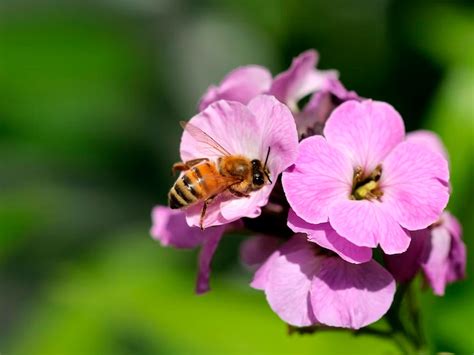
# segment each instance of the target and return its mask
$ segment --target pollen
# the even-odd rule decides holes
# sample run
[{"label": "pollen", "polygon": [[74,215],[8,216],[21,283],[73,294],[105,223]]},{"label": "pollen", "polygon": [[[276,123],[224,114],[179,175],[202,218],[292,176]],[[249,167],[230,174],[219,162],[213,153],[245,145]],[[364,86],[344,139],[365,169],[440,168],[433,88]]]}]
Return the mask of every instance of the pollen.
[{"label": "pollen", "polygon": [[384,195],[380,187],[379,181],[382,173],[382,168],[379,164],[370,174],[366,175],[361,167],[357,167],[354,172],[352,188],[351,192],[350,199],[355,200],[372,200],[376,199],[379,200]]}]

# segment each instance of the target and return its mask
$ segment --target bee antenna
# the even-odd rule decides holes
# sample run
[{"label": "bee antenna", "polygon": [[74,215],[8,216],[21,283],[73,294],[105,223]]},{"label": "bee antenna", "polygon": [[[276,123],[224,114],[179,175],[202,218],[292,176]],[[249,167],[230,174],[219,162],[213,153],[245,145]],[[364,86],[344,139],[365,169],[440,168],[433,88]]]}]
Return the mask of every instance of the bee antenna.
[{"label": "bee antenna", "polygon": [[270,183],[271,184],[273,183],[269,175],[266,170],[267,163],[268,161],[271,148],[269,145],[268,149],[264,164],[263,170],[266,176]]},{"label": "bee antenna", "polygon": [[271,148],[269,145],[266,157],[264,164],[263,170],[264,169],[265,171],[269,157],[270,152]]}]

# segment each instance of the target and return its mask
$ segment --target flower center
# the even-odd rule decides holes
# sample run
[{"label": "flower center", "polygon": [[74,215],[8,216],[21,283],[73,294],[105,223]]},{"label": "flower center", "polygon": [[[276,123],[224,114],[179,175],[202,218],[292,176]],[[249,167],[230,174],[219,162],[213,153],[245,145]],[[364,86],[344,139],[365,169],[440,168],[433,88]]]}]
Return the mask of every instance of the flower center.
[{"label": "flower center", "polygon": [[354,172],[352,188],[350,199],[355,200],[371,200],[375,199],[379,200],[383,194],[382,190],[380,188],[379,182],[382,172],[382,166],[378,165],[369,175],[366,175],[361,167],[357,167]]}]

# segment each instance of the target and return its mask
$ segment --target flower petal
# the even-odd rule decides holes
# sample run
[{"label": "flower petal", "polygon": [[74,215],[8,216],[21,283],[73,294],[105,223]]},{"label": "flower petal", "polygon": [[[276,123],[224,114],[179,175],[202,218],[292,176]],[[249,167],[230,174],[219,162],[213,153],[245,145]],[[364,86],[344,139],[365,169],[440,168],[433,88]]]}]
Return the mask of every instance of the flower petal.
[{"label": "flower petal", "polygon": [[330,79],[326,88],[318,91],[313,94],[307,104],[302,111],[294,114],[297,125],[299,136],[303,138],[317,134],[322,135],[325,123],[334,109],[343,102],[350,100],[362,100],[354,91],[348,91],[338,79]]},{"label": "flower petal", "polygon": [[316,317],[321,323],[331,326],[356,329],[366,326],[380,319],[388,310],[393,300],[396,287],[394,279],[385,269],[373,260],[363,264],[354,264],[348,263],[337,257],[326,257],[321,262],[312,284],[311,291],[311,303]]},{"label": "flower petal", "polygon": [[[250,158],[259,158],[258,144],[261,140],[260,133],[256,117],[252,114],[246,106],[238,102],[226,101],[221,100],[212,104],[202,112],[194,116],[189,122],[203,131],[210,136],[223,147],[232,154],[243,154]],[[214,160],[222,156],[222,153],[212,148],[209,144],[198,139],[185,130],[181,139],[180,150],[182,161],[188,161],[193,159],[206,158]]]},{"label": "flower petal", "polygon": [[200,245],[203,241],[206,235],[210,233],[214,233],[214,230],[210,230],[202,231],[198,228],[194,227],[192,228],[187,225],[184,212],[179,210],[173,210],[168,207],[162,206],[156,206],[152,212],[152,218],[153,224],[150,233],[154,239],[160,241],[161,245],[166,246],[172,246],[176,248],[194,248]]},{"label": "flower petal", "polygon": [[308,235],[308,240],[317,244],[324,248],[328,249],[337,253],[340,257],[349,262],[354,263],[361,263],[366,262],[372,259],[372,251],[370,248],[357,246],[351,243],[346,239],[338,235],[336,231],[331,227],[329,223],[313,224],[308,223],[296,215],[294,211],[290,209],[288,219],[288,226],[295,232],[300,233],[304,233]]},{"label": "flower petal", "polygon": [[252,193],[250,198],[243,197],[241,198],[231,198],[224,201],[220,204],[221,214],[224,219],[230,221],[238,219],[242,217],[254,218],[259,216],[261,213],[261,206],[266,205],[270,193],[273,187],[269,185],[264,187],[260,190]]},{"label": "flower petal", "polygon": [[268,276],[271,269],[273,263],[281,254],[279,249],[272,253],[262,265],[257,269],[255,273],[252,282],[249,284],[252,288],[260,290],[265,290],[268,283]]},{"label": "flower petal", "polygon": [[[210,278],[211,268],[211,262],[215,252],[222,237],[223,233],[208,233],[201,248],[198,262],[199,266],[197,278],[196,283],[196,293],[201,294],[206,292],[210,290],[209,282]],[[211,230],[222,229],[222,227],[216,227],[208,229]]]},{"label": "flower petal", "polygon": [[431,131],[425,130],[418,130],[408,133],[406,136],[406,141],[417,144],[420,144],[430,149],[431,150],[440,154],[446,159],[448,159],[448,152],[441,139],[437,134]]},{"label": "flower petal", "polygon": [[330,144],[338,148],[350,157],[354,167],[361,167],[369,175],[375,168],[387,155],[398,144],[403,141],[405,132],[403,121],[398,112],[389,104],[382,102],[367,100],[362,102],[352,101],[345,102],[335,109],[326,123],[324,134]]},{"label": "flower petal", "polygon": [[314,273],[318,266],[318,258],[316,257],[315,250],[311,243],[307,242],[303,236],[295,236],[288,242],[281,247],[279,255],[274,258],[268,271],[268,278],[265,287],[265,291],[269,305],[272,309],[279,317],[290,325],[299,326],[308,326],[316,323],[317,321],[314,317],[309,298],[309,293]]},{"label": "flower petal", "polygon": [[332,99],[333,97],[331,93],[325,90],[321,90],[313,94],[310,100],[303,110],[294,114],[299,136],[300,137],[304,138],[315,135],[322,135],[325,123],[333,110],[337,107]]},{"label": "flower petal", "polygon": [[461,241],[462,239],[462,227],[458,220],[451,213],[447,211],[444,211],[441,218],[442,225],[446,228],[455,240]]},{"label": "flower petal", "polygon": [[394,149],[384,161],[380,185],[384,194],[382,198],[385,209],[400,225],[409,230],[417,230],[425,228],[437,221],[446,206],[449,199],[449,189],[448,185],[449,177],[448,163],[442,156],[421,145],[408,142],[403,142]]},{"label": "flower petal", "polygon": [[423,271],[435,294],[440,296],[444,295],[445,288],[447,283],[447,276],[449,265],[449,254],[451,247],[451,237],[448,230],[443,227],[432,228],[430,242],[430,250],[428,260],[422,264]]},{"label": "flower petal", "polygon": [[249,266],[261,265],[277,250],[281,242],[281,239],[269,236],[263,235],[252,237],[247,239],[241,244],[240,249],[240,255],[241,261],[245,264]]},{"label": "flower petal", "polygon": [[[237,217],[232,220],[227,219],[222,216],[220,207],[223,202],[231,199],[232,197],[225,193],[222,193],[213,200],[208,206],[203,223],[203,228],[206,229],[213,226],[218,226],[223,225],[229,223],[238,219]],[[189,227],[200,227],[200,218],[202,209],[204,204],[203,202],[200,202],[188,207],[184,210],[186,214],[186,221]]]},{"label": "flower petal", "polygon": [[296,104],[298,100],[311,93],[324,88],[328,85],[328,80],[338,78],[338,72],[333,70],[323,71],[319,71],[315,69],[316,63],[318,59],[318,53],[314,50],[309,50],[300,54],[298,57],[294,58],[290,67],[287,71],[283,72],[276,76],[271,86],[269,93],[293,109],[297,108]]},{"label": "flower petal", "polygon": [[346,200],[350,194],[352,181],[353,169],[350,162],[345,155],[338,150],[330,146],[324,138],[320,136],[314,136],[303,140],[300,144],[298,157],[294,166],[284,173],[282,181],[286,196],[291,207],[297,215],[309,223],[317,224],[327,222],[329,213],[330,206],[340,200]]},{"label": "flower petal", "polygon": [[456,218],[452,216],[449,212],[445,211],[442,216],[439,222],[432,226],[430,242],[428,254],[422,265],[425,276],[432,288],[435,294],[443,296],[447,284],[464,278],[466,265],[466,248],[461,238],[461,227]]},{"label": "flower petal", "polygon": [[258,158],[263,162],[270,146],[271,149],[268,161],[268,166],[270,173],[275,181],[280,173],[295,162],[298,152],[298,138],[296,126],[293,116],[287,107],[271,96],[265,95],[261,95],[251,101],[248,105],[249,109],[257,119],[257,123],[259,126],[259,135],[261,138],[259,142],[259,154]]},{"label": "flower petal", "polygon": [[305,239],[302,235],[295,235],[295,236],[274,252],[267,259],[257,270],[251,283],[251,287],[257,289],[264,290],[268,282],[268,276],[271,269],[274,261],[281,256],[282,250],[287,253],[297,250],[302,248],[308,244]]},{"label": "flower petal", "polygon": [[354,91],[348,91],[339,79],[335,78],[328,81],[328,85],[326,88],[326,90],[336,97],[339,101],[343,101],[354,100],[360,101],[363,99]]},{"label": "flower petal", "polygon": [[226,100],[235,101],[245,104],[258,95],[267,92],[270,88],[272,81],[271,73],[265,68],[257,65],[251,65],[237,68],[230,72],[221,82],[218,86],[210,86],[201,99],[199,105],[199,111],[203,111],[208,106],[213,103],[222,99]]},{"label": "flower petal", "polygon": [[450,254],[449,255],[449,266],[447,280],[449,283],[465,278],[466,268],[466,247],[462,239],[462,228],[458,220],[452,215],[449,212],[445,211],[442,216],[443,226],[448,230],[452,237]]},{"label": "flower petal", "polygon": [[467,257],[466,246],[464,242],[459,239],[453,238],[451,242],[451,248],[449,256],[449,266],[448,271],[447,278],[448,284],[453,282],[464,279],[466,274],[466,263]]},{"label": "flower petal", "polygon": [[396,254],[406,251],[410,243],[410,238],[407,232],[382,208],[383,204],[377,201],[373,201],[363,200],[359,201],[353,200],[343,200],[331,206],[329,213],[329,218],[331,226],[336,230],[338,234],[345,238],[357,246],[376,247],[379,243],[384,252],[388,254]]},{"label": "flower petal", "polygon": [[386,267],[398,282],[406,283],[412,280],[420,269],[430,243],[431,233],[430,229],[424,229],[422,230],[410,232],[411,240],[409,248],[404,253],[391,255],[384,254],[384,258]]}]

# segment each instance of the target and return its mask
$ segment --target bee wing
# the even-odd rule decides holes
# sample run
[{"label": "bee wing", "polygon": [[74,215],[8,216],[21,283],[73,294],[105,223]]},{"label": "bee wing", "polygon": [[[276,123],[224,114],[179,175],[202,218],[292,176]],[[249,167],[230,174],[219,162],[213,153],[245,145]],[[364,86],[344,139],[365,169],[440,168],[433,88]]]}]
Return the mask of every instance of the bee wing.
[{"label": "bee wing", "polygon": [[238,183],[242,182],[242,179],[240,178],[229,176],[225,176],[218,174],[219,175],[211,174],[213,175],[203,174],[202,179],[206,181],[213,180],[215,181],[216,186],[218,186],[220,192],[217,193],[221,193],[226,190],[231,186]]},{"label": "bee wing", "polygon": [[193,124],[185,121],[180,121],[181,127],[186,131],[197,141],[205,144],[212,148],[219,153],[225,156],[230,156],[232,155],[213,138],[205,132]]}]

